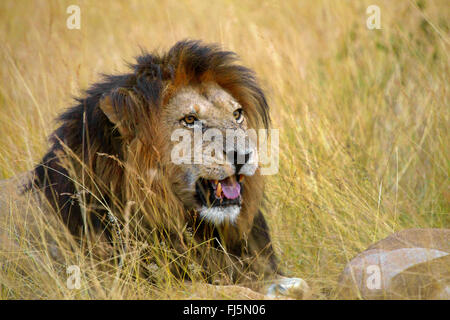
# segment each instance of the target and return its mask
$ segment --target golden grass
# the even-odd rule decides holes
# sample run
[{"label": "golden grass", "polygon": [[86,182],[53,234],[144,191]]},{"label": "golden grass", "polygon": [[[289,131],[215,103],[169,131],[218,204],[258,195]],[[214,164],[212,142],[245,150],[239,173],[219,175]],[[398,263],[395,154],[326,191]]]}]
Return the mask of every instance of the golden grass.
[{"label": "golden grass", "polygon": [[[115,73],[127,70],[125,63],[140,53],[140,47],[150,50],[168,48],[178,40],[189,38],[221,43],[224,47],[238,53],[244,63],[255,70],[269,98],[274,128],[280,128],[280,173],[268,178],[266,214],[282,267],[291,275],[304,278],[311,286],[316,299],[335,299],[336,281],[346,262],[369,245],[395,231],[415,227],[450,227],[449,84],[450,7],[446,1],[257,1],[7,1],[0,1],[0,178],[8,178],[32,168],[47,149],[46,138],[55,127],[54,117],[71,103],[71,98],[99,79],[99,73]],[[9,261],[8,268],[0,268],[0,298],[85,298],[188,298],[191,294],[180,285],[167,280],[155,286],[140,278],[132,278],[133,271],[98,265],[84,256],[76,246],[60,243],[68,264],[80,264],[85,282],[80,290],[69,290],[65,284],[67,276],[62,265],[53,265],[45,250],[29,251],[30,246],[23,240],[19,252],[0,253]],[[366,26],[366,7],[377,3],[381,9],[381,30],[369,30]],[[66,29],[66,7],[77,3],[81,9],[81,30]],[[51,228],[51,224],[41,221],[41,229]],[[30,215],[38,210],[30,207]]]}]

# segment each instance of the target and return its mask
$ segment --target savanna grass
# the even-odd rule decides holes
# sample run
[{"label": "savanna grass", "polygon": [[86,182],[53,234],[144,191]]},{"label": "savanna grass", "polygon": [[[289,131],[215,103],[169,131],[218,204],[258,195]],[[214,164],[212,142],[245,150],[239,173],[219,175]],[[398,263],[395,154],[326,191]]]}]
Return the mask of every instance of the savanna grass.
[{"label": "savanna grass", "polygon": [[[446,1],[376,1],[381,10],[381,29],[369,30],[366,26],[366,9],[373,1],[121,1],[108,2],[88,1],[11,1],[0,1],[0,178],[9,178],[33,168],[47,148],[46,139],[56,125],[52,119],[71,104],[71,99],[99,79],[100,73],[124,72],[127,62],[140,53],[140,47],[149,50],[167,49],[179,40],[187,38],[216,42],[239,54],[244,64],[255,70],[269,98],[273,128],[280,128],[280,168],[278,174],[268,177],[265,212],[283,269],[290,275],[304,278],[311,285],[315,299],[335,299],[337,279],[349,259],[372,243],[402,229],[420,227],[450,228],[449,85],[449,34],[450,8]],[[30,233],[19,218],[1,228],[15,233],[19,241],[15,250],[0,250],[0,260],[7,261],[0,269],[0,299],[50,298],[59,299],[108,299],[189,298],[193,294],[169,273],[169,268],[158,267],[159,277],[152,283],[141,277],[139,270],[145,245],[132,238],[126,251],[119,247],[113,261],[99,261],[86,254],[84,246],[70,241],[70,237],[58,228],[59,221],[39,215],[40,209],[30,203],[25,211],[36,223],[38,231],[34,243],[23,235]],[[84,274],[81,288],[73,291],[67,287],[66,265],[78,265]],[[81,30],[68,30],[66,7],[75,3],[81,7]],[[53,236],[64,259],[57,263],[50,256],[46,233]],[[19,209],[13,202],[7,214],[13,218],[19,216]],[[169,254],[160,265],[171,263]]]}]

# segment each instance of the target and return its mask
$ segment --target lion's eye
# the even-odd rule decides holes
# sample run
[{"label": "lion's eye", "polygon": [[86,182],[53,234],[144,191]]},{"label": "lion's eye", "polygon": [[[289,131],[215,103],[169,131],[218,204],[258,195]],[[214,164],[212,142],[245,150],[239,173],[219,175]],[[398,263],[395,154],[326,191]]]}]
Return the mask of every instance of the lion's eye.
[{"label": "lion's eye", "polygon": [[195,121],[199,120],[193,115],[188,115],[184,116],[181,120],[181,122],[189,127],[193,126]]},{"label": "lion's eye", "polygon": [[233,115],[237,123],[241,123],[243,120],[243,111],[241,108],[236,110],[233,113]]}]

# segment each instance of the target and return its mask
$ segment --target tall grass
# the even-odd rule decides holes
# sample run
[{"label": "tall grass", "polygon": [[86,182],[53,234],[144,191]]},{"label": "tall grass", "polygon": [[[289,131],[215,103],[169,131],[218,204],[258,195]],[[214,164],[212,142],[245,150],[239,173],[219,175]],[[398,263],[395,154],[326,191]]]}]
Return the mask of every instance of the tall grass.
[{"label": "tall grass", "polygon": [[[244,64],[255,70],[269,98],[273,127],[280,129],[280,169],[278,174],[268,178],[265,213],[283,269],[290,275],[304,278],[312,287],[314,299],[335,299],[337,277],[349,259],[372,243],[396,231],[408,228],[450,227],[449,82],[450,8],[446,1],[261,1],[12,1],[0,1],[0,178],[9,178],[33,168],[48,147],[46,138],[55,127],[54,117],[71,104],[71,99],[98,79],[100,73],[118,73],[126,70],[126,61],[130,61],[144,49],[167,49],[178,40],[190,38],[219,43],[239,54]],[[152,284],[113,263],[102,263],[85,256],[79,246],[66,241],[67,235],[57,233],[57,221],[44,221],[36,207],[29,204],[26,210],[29,218],[37,220],[41,236],[50,229],[66,260],[58,264],[51,259],[45,237],[40,237],[40,251],[19,236],[28,231],[16,220],[13,226],[2,224],[1,229],[14,230],[20,240],[17,249],[0,252],[8,267],[0,268],[0,298],[189,298],[194,294],[173,280]],[[68,290],[64,265],[80,265],[84,279],[81,290]],[[366,7],[375,3],[381,8],[381,30],[369,30],[366,26]],[[81,30],[68,30],[66,9],[72,3],[81,7]],[[17,217],[19,208],[12,203],[8,216]],[[138,261],[139,251],[131,250],[131,261]]]}]

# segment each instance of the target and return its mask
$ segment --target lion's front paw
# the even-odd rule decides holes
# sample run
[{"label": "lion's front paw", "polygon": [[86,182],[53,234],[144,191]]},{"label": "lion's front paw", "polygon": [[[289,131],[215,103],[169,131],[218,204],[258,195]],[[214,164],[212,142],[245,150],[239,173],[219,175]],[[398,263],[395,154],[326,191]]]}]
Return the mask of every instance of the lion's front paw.
[{"label": "lion's front paw", "polygon": [[270,298],[274,299],[279,298],[309,299],[310,293],[310,289],[307,283],[303,279],[299,278],[280,278],[274,283],[268,287],[266,295]]}]

